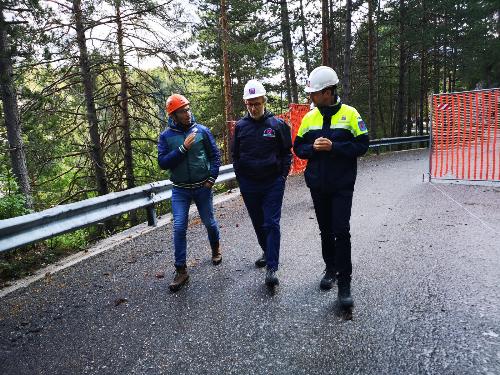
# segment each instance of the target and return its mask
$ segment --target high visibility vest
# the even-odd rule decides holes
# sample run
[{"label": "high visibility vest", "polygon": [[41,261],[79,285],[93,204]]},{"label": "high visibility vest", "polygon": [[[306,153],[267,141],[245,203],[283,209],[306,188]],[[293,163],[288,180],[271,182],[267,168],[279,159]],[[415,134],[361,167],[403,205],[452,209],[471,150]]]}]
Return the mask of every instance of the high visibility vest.
[{"label": "high visibility vest", "polygon": [[[356,109],[348,105],[342,104],[338,112],[332,116],[330,129],[344,129],[350,131],[354,137],[368,133],[366,125]],[[322,130],[323,124],[323,117],[318,108],[314,108],[305,115],[302,121],[297,134],[298,136],[303,137],[306,132],[317,130]]]}]

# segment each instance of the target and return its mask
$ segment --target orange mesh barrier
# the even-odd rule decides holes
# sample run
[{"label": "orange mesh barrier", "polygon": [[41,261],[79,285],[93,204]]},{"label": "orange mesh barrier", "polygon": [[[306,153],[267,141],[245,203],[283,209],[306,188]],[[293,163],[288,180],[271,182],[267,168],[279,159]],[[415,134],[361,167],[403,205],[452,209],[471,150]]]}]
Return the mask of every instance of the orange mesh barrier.
[{"label": "orange mesh barrier", "polygon": [[[288,112],[276,116],[282,119],[291,127],[292,142],[294,141],[301,123],[303,117],[310,109],[308,104],[290,104]],[[294,153],[291,167],[290,174],[296,174],[301,173],[304,171],[308,161],[297,158]],[[234,128],[237,121],[228,121],[227,123],[229,138],[232,141],[234,134]]]},{"label": "orange mesh barrier", "polygon": [[[284,120],[291,128],[292,142],[294,141],[301,123],[303,117],[310,109],[309,104],[290,104],[289,107],[289,111],[284,114],[277,116]],[[300,159],[294,154],[292,149],[293,157],[290,174],[297,174],[302,173],[305,169],[307,164],[307,160]]]},{"label": "orange mesh barrier", "polygon": [[492,89],[476,91],[433,95],[432,100],[433,111],[431,137],[432,141],[429,166],[431,178],[488,181],[500,181],[500,126],[499,121],[500,99],[500,89]]}]

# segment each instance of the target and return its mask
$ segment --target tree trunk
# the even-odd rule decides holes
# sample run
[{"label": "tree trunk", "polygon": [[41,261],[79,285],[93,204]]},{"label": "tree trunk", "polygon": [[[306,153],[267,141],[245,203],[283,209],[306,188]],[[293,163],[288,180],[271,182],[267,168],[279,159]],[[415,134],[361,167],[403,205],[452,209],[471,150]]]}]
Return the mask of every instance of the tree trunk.
[{"label": "tree trunk", "polygon": [[91,154],[96,180],[98,195],[104,195],[109,192],[108,187],[104,161],[99,132],[97,114],[94,99],[94,91],[93,82],[90,69],[90,65],[86,43],[85,30],[83,24],[83,18],[81,6],[81,0],[73,0],[73,13],[79,51],[79,63],[84,89],[84,93],[86,105],[87,118],[89,126],[89,132],[91,143]]},{"label": "tree trunk", "polygon": [[230,142],[228,134],[229,121],[233,121],[234,116],[233,115],[232,94],[230,72],[228,50],[228,44],[229,36],[228,38],[227,12],[225,0],[221,0],[221,18],[222,40],[222,57],[223,61],[224,83],[225,113],[225,117],[226,123],[225,123],[223,136],[224,138],[224,150],[223,154],[225,163],[231,163],[231,154],[229,151],[229,144]]},{"label": "tree trunk", "polygon": [[328,54],[329,66],[336,69],[337,63],[335,47],[336,46],[335,39],[335,29],[333,5],[333,0],[329,0],[329,20],[328,33],[329,37],[328,46]]},{"label": "tree trunk", "polygon": [[419,135],[423,135],[424,108],[424,104],[426,99],[427,91],[427,40],[425,35],[428,26],[427,21],[427,13],[426,0],[422,0],[422,13],[421,34],[421,38],[420,65],[420,79],[419,102],[419,112],[417,125]]},{"label": "tree trunk", "polygon": [[310,61],[309,56],[308,47],[308,43],[306,35],[304,11],[303,10],[303,2],[304,1],[300,0],[300,20],[302,35],[304,52],[304,56],[306,67],[307,74],[309,74],[311,71]]},{"label": "tree trunk", "polygon": [[[439,45],[439,38],[436,31],[435,30],[434,35],[433,44],[432,65],[432,69],[433,73],[432,78],[433,92],[437,94],[438,93],[440,92],[439,81],[439,74],[440,68],[438,59]],[[436,30],[437,28],[437,16],[434,16],[434,29]]]},{"label": "tree trunk", "polygon": [[375,89],[374,66],[374,62],[375,36],[373,19],[374,7],[374,2],[377,0],[368,0],[368,70],[369,92],[369,118],[370,134],[373,139],[377,138],[376,137],[376,121],[375,98]]},{"label": "tree trunk", "polygon": [[294,65],[294,58],[293,49],[290,31],[290,24],[288,16],[288,9],[286,0],[281,0],[281,21],[283,37],[283,47],[286,52],[284,55],[288,60],[289,79],[290,81],[291,98],[293,103],[298,103],[298,93],[296,77]]},{"label": "tree trunk", "polygon": [[329,65],[329,27],[328,29],[329,21],[329,0],[322,0],[322,44],[322,65],[327,66]]},{"label": "tree trunk", "polygon": [[346,3],[345,33],[344,54],[344,64],[342,84],[343,92],[342,94],[344,103],[349,103],[350,95],[350,75],[351,53],[351,49],[352,37],[351,33],[352,13],[352,0],[347,0]]},{"label": "tree trunk", "polygon": [[118,56],[119,58],[118,65],[120,77],[120,99],[119,103],[121,115],[120,126],[122,128],[124,139],[124,160],[127,185],[127,189],[135,187],[135,179],[133,167],[133,157],[130,124],[130,117],[128,107],[128,79],[125,67],[125,58],[123,42],[124,35],[121,17],[121,0],[116,0],[115,3],[116,14],[117,32]]},{"label": "tree trunk", "polygon": [[407,136],[411,136],[412,123],[412,115],[411,110],[412,112],[411,97],[411,60],[408,55],[407,58],[407,86],[406,90],[407,92],[406,99],[407,97],[406,106],[407,113],[406,120],[406,134]]},{"label": "tree trunk", "polygon": [[[379,60],[380,62],[378,45],[379,37],[379,29],[377,26],[376,31],[375,45],[377,70],[375,68],[376,74],[376,100],[378,104],[378,109],[379,113],[380,123],[382,126],[382,136],[385,137],[387,136],[386,126],[384,116],[384,111],[382,105],[380,90],[380,77]],[[377,0],[376,24],[379,25],[380,15],[380,1]]]},{"label": "tree trunk", "polygon": [[288,105],[293,102],[292,101],[292,97],[290,79],[290,75],[289,60],[287,55],[288,53],[288,49],[284,46],[285,42],[284,40],[282,41],[283,47],[283,56],[284,64],[285,80],[285,84],[287,101]]},{"label": "tree trunk", "polygon": [[[389,95],[390,101],[389,99],[390,127],[390,136],[394,137],[396,135],[395,124],[395,110],[394,89],[393,85],[392,80],[389,80]],[[392,39],[391,37],[389,44],[389,76],[393,75],[392,74],[393,54],[392,55],[393,46]]]},{"label": "tree trunk", "polygon": [[5,119],[4,119],[7,130],[7,135],[9,146],[9,150],[12,167],[18,186],[25,199],[25,207],[29,209],[33,209],[33,201],[29,176],[26,162],[26,158],[21,134],[22,133],[17,99],[13,77],[13,66],[7,31],[7,26],[2,9],[0,9],[0,75],[1,97]]},{"label": "tree trunk", "polygon": [[399,61],[399,72],[398,95],[397,111],[396,120],[396,126],[398,130],[398,136],[402,136],[404,131],[404,110],[405,86],[406,58],[405,42],[404,39],[405,35],[405,31],[404,22],[406,22],[406,13],[405,9],[404,0],[399,0],[399,4],[400,18],[399,22],[400,30]]},{"label": "tree trunk", "polygon": [[457,91],[456,90],[456,85],[457,67],[457,52],[456,48],[453,48],[453,66],[451,82],[451,87],[450,91],[453,92]]},{"label": "tree trunk", "polygon": [[[128,106],[129,97],[128,94],[128,78],[125,66],[125,56],[123,42],[124,37],[123,26],[121,16],[121,0],[115,0],[117,32],[117,39],[119,58],[118,64],[120,77],[120,86],[119,103],[121,115],[120,124],[123,133],[124,151],[124,159],[127,189],[135,188],[135,178],[133,166],[133,154],[131,133],[130,124],[130,116]],[[133,225],[137,224],[138,220],[136,212],[132,211],[130,215],[130,220]]]},{"label": "tree trunk", "polygon": [[444,19],[445,29],[444,39],[443,56],[443,77],[442,75],[443,81],[443,92],[447,92],[447,86],[448,66],[447,57],[448,39],[446,34],[447,32],[447,28],[448,24],[447,19],[448,15],[445,13]]}]

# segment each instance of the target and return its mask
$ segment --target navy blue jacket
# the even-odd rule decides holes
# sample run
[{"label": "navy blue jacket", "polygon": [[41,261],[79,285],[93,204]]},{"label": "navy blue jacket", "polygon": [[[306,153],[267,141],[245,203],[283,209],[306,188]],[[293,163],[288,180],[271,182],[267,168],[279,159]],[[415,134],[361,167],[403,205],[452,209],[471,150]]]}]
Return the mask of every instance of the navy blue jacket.
[{"label": "navy blue jacket", "polygon": [[254,119],[248,114],[237,122],[234,133],[232,148],[232,154],[234,170],[237,177],[243,176],[252,180],[262,181],[274,179],[280,175],[286,177],[289,172],[292,160],[291,145],[292,147],[290,128],[283,120],[277,118],[270,112],[266,110],[262,118],[258,120]]},{"label": "navy blue jacket", "polygon": [[[159,166],[163,169],[170,170],[170,180],[177,186],[191,188],[201,186],[206,180],[214,183],[218,176],[220,164],[220,153],[217,147],[213,136],[208,128],[193,121],[189,129],[185,130],[178,124],[172,122],[160,135],[158,143],[158,160]],[[196,130],[196,135],[195,140],[190,149],[186,150],[183,145],[184,141],[188,135]]]},{"label": "navy blue jacket", "polygon": [[[294,152],[299,158],[309,160],[304,175],[306,183],[309,188],[328,192],[339,190],[353,190],[357,173],[357,158],[365,154],[369,147],[368,131],[364,122],[355,108],[343,104],[339,101],[336,106],[319,107],[310,111],[303,119],[294,142]],[[315,140],[320,137],[324,137],[332,141],[332,149],[329,153],[324,151],[316,152],[313,147]]]}]

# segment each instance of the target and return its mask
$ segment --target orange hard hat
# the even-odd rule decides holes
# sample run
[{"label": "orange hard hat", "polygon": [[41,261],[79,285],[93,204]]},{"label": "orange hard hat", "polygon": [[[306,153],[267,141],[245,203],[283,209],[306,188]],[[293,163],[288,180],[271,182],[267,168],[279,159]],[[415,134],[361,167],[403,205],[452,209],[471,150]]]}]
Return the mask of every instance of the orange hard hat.
[{"label": "orange hard hat", "polygon": [[166,104],[166,106],[167,114],[170,115],[180,108],[190,103],[183,95],[177,94],[173,94],[167,99]]}]

